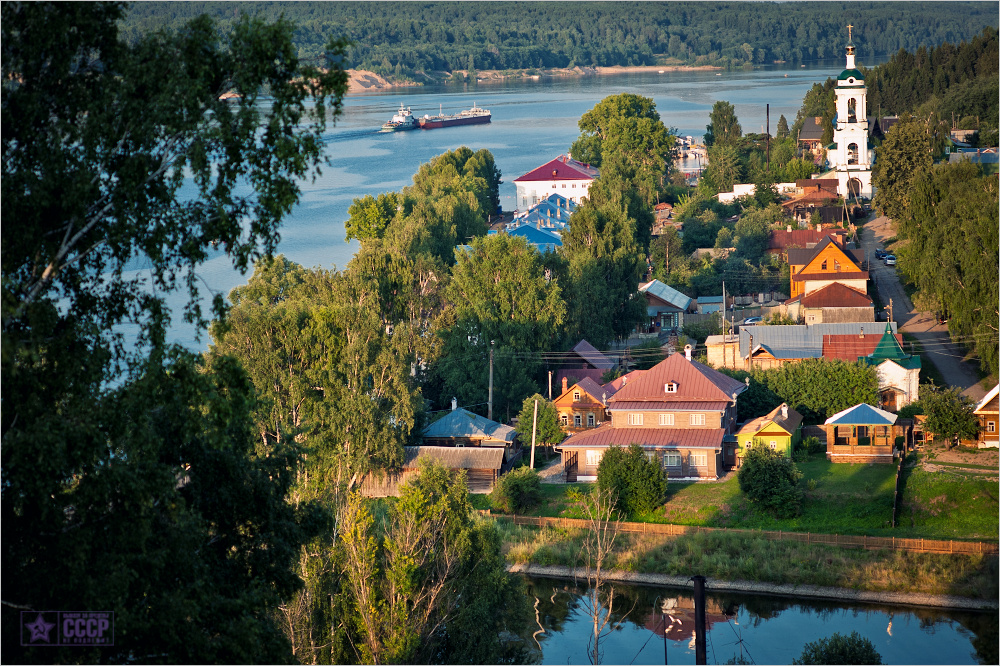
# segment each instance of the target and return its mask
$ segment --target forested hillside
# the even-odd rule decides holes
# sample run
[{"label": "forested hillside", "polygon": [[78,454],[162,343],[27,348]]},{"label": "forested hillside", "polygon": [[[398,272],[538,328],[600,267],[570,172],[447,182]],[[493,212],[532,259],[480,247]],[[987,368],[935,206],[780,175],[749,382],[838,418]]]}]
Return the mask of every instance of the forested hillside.
[{"label": "forested hillside", "polygon": [[998,26],[996,4],[976,2],[949,3],[945,12],[938,3],[434,3],[342,2],[178,3],[134,3],[122,25],[122,34],[129,38],[163,27],[177,27],[199,13],[206,12],[226,28],[245,12],[272,20],[282,14],[298,27],[294,38],[302,56],[319,56],[329,36],[347,36],[355,42],[350,65],[387,75],[410,76],[423,72],[474,69],[520,69],[546,67],[685,64],[736,67],[779,61],[797,63],[841,55],[848,22],[855,26],[854,37],[860,59],[970,39],[987,26]]}]

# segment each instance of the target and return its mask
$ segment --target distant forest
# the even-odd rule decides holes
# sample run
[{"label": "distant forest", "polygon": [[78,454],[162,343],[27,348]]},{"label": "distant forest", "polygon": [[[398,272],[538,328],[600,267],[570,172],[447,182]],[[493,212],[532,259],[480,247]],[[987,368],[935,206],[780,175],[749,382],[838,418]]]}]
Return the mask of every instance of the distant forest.
[{"label": "distant forest", "polygon": [[996,2],[888,2],[714,3],[704,2],[639,3],[371,2],[143,2],[132,4],[121,26],[125,39],[161,28],[177,28],[197,14],[206,13],[216,19],[223,30],[243,13],[273,20],[282,14],[297,26],[295,39],[301,57],[319,57],[330,36],[349,37],[354,43],[350,66],[404,79],[434,72],[477,69],[503,70],[587,66],[678,65],[715,65],[730,68],[777,62],[800,63],[842,55],[847,36],[846,24],[854,24],[854,42],[861,60],[971,39],[986,27],[999,25]]}]

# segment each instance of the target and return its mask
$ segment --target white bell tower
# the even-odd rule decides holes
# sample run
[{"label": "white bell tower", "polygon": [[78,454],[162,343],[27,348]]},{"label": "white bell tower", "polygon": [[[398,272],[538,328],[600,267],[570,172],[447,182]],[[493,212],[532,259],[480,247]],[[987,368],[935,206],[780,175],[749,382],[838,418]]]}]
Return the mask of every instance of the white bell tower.
[{"label": "white bell tower", "polygon": [[848,25],[849,39],[846,49],[846,69],[839,75],[835,91],[837,115],[834,130],[835,147],[828,156],[837,174],[839,194],[846,198],[858,195],[870,198],[872,194],[871,171],[873,152],[869,145],[869,128],[866,97],[867,91],[862,72],[857,69],[855,63],[855,52],[851,32],[853,25]]}]

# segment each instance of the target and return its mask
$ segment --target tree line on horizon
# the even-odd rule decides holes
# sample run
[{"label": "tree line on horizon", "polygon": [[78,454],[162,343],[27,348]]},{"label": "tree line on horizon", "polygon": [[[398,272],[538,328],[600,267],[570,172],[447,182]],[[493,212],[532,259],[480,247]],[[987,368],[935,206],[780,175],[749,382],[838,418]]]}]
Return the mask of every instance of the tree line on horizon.
[{"label": "tree line on horizon", "polygon": [[134,3],[122,22],[122,33],[129,39],[162,28],[175,28],[199,13],[208,13],[225,29],[243,13],[274,20],[282,16],[296,24],[295,43],[302,57],[319,56],[331,35],[352,40],[351,66],[405,79],[424,73],[463,70],[510,70],[539,68],[686,64],[740,67],[782,62],[797,64],[841,56],[847,38],[846,24],[855,25],[853,36],[860,59],[873,59],[906,50],[971,39],[986,26],[998,26],[996,11],[980,2],[950,3],[946,13],[935,3],[674,3],[392,3],[388,2],[334,3],[314,2],[195,3]]}]

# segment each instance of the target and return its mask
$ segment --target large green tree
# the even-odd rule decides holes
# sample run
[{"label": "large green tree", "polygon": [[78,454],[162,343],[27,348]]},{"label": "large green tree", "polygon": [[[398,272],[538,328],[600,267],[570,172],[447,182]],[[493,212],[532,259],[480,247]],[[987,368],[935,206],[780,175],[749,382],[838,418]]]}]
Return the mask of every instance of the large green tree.
[{"label": "large green tree", "polygon": [[[164,343],[166,293],[182,287],[190,293],[187,317],[204,324],[196,299],[196,270],[216,243],[241,269],[277,244],[279,222],[298,200],[300,179],[314,173],[323,160],[322,131],[346,89],[342,50],[331,43],[323,71],[300,64],[292,43],[292,25],[243,17],[221,32],[208,18],[196,18],[177,32],[157,32],[125,43],[117,33],[124,6],[117,3],[7,3],[2,6],[2,275],[2,481],[4,596],[4,634],[18,634],[18,610],[97,609],[116,612],[115,646],[79,651],[11,647],[15,661],[275,661],[288,659],[287,645],[267,613],[300,584],[290,567],[303,540],[321,527],[310,503],[291,505],[285,501],[298,453],[285,437],[256,448],[252,424],[253,394],[242,371],[224,357],[202,363]],[[140,344],[126,352],[121,324],[132,324]],[[265,114],[256,102],[264,87],[273,99]],[[126,268],[137,257],[149,268],[138,274]],[[237,93],[234,103],[220,99],[227,91]]]},{"label": "large green tree", "polygon": [[902,120],[890,129],[881,145],[876,148],[874,165],[872,171],[872,185],[877,191],[874,202],[882,214],[895,220],[904,216],[909,208],[913,180],[931,168],[932,162],[931,148],[925,128],[922,123]]},{"label": "large green tree", "polygon": [[736,146],[742,134],[742,129],[736,115],[734,106],[729,102],[720,100],[714,103],[710,116],[710,123],[706,129],[704,140],[707,147],[717,146]]}]

